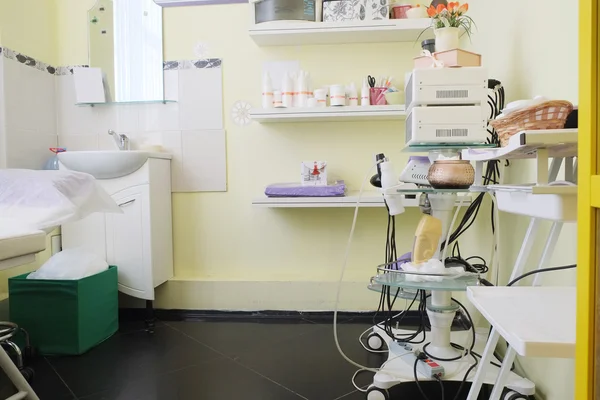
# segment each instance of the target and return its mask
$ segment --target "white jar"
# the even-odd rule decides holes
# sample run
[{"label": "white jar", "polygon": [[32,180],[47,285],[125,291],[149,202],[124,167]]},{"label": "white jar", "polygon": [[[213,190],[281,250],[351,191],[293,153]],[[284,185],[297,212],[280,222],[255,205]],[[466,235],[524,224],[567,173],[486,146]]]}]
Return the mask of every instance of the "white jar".
[{"label": "white jar", "polygon": [[332,85],[330,88],[330,105],[333,106],[345,106],[346,102],[346,95],[345,86],[343,85]]},{"label": "white jar", "polygon": [[327,93],[325,89],[315,89],[314,92],[314,98],[316,99],[318,108],[319,107],[326,107],[327,103]]}]

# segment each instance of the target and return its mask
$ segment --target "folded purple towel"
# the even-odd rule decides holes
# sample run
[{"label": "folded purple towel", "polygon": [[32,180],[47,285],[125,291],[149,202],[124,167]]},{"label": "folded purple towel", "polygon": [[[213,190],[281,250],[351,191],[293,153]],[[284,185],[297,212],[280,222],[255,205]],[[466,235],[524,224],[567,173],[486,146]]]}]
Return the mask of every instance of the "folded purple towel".
[{"label": "folded purple towel", "polygon": [[265,195],[269,197],[335,197],[344,196],[345,192],[345,185],[343,181],[336,181],[336,183],[325,186],[305,186],[295,183],[280,183],[267,186],[265,190]]}]

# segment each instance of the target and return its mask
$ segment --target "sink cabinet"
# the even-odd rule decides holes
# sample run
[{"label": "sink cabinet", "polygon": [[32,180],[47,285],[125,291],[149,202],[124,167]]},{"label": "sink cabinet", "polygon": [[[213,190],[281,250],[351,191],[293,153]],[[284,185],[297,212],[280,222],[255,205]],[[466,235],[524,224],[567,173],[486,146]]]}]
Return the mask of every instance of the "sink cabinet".
[{"label": "sink cabinet", "polygon": [[[111,196],[123,211],[119,214],[111,214],[95,213],[79,221],[62,225],[62,236],[63,248],[82,247],[105,258],[110,265],[116,265],[118,269],[120,291],[131,296],[147,300],[154,300],[154,289],[173,277],[173,258],[170,165],[170,159],[149,158],[143,166],[131,174],[116,179],[98,179],[99,183]],[[61,164],[60,169],[68,169]]]}]

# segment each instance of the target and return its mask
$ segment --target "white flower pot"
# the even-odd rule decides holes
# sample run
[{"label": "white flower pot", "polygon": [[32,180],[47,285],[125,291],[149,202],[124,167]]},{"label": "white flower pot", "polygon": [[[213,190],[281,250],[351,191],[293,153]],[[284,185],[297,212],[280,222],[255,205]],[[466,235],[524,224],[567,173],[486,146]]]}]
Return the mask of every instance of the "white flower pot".
[{"label": "white flower pot", "polygon": [[448,27],[444,28],[435,29],[435,44],[436,52],[440,52],[459,48],[459,28],[453,27]]}]

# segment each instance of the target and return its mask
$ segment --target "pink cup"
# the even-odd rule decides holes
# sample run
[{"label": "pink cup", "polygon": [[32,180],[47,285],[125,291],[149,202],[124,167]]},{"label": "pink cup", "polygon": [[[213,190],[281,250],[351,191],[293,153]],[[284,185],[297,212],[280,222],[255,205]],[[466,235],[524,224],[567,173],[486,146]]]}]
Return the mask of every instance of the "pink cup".
[{"label": "pink cup", "polygon": [[387,89],[386,87],[373,87],[375,88],[370,88],[370,104],[373,105],[386,105],[387,103],[384,94]]}]

